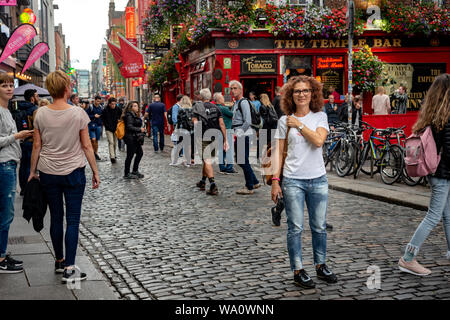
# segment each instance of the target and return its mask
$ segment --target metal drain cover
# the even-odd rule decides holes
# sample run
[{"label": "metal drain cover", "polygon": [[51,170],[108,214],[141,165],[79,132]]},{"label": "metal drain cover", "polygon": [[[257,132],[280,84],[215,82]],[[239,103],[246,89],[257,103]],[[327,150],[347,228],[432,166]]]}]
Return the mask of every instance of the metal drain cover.
[{"label": "metal drain cover", "polygon": [[27,236],[9,237],[8,240],[8,244],[12,245],[27,244],[32,244],[39,243],[43,241],[40,235],[35,235],[37,236]]}]

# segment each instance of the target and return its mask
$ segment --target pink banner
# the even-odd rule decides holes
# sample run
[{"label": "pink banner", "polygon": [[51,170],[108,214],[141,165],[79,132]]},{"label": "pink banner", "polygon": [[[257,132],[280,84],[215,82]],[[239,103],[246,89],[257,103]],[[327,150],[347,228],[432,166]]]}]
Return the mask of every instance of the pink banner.
[{"label": "pink banner", "polygon": [[29,24],[22,24],[15,29],[8,40],[7,43],[0,56],[0,63],[7,59],[10,56],[35,37],[37,33],[35,27]]},{"label": "pink banner", "polygon": [[17,0],[0,0],[0,6],[16,6],[17,4]]},{"label": "pink banner", "polygon": [[42,56],[47,52],[49,51],[49,47],[47,43],[43,42],[41,42],[36,45],[32,50],[29,56],[21,73],[24,74],[27,69],[31,66]]}]

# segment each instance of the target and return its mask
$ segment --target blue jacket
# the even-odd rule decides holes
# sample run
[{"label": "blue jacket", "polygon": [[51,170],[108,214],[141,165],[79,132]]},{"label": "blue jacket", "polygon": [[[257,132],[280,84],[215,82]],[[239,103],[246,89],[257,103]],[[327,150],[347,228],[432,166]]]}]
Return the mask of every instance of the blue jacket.
[{"label": "blue jacket", "polygon": [[97,118],[95,118],[96,113],[97,114],[101,116],[103,111],[103,110],[100,104],[97,108],[93,103],[92,105],[85,109],[85,110],[89,117],[91,121],[89,124],[89,127],[98,126],[102,126],[102,121],[101,117]]},{"label": "blue jacket", "polygon": [[18,105],[18,109],[21,110],[23,110],[27,112],[27,116],[33,116],[34,111],[38,109],[38,107],[30,102],[26,101],[20,101]]}]

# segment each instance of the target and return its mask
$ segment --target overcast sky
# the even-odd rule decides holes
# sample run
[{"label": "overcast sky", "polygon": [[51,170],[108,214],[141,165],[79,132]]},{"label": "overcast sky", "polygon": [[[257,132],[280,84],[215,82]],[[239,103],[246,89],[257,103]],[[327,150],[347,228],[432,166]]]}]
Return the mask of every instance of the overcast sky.
[{"label": "overcast sky", "polygon": [[[106,32],[108,25],[108,13],[110,0],[54,0],[54,4],[58,5],[59,9],[55,11],[55,25],[62,24],[66,42],[66,46],[70,46],[71,52],[72,67],[79,69],[85,69],[90,70],[92,60],[98,59],[100,53],[101,45],[106,43],[104,39],[106,36]],[[115,0],[115,6],[117,11],[124,11],[128,0]],[[78,59],[79,62],[73,61]]]}]

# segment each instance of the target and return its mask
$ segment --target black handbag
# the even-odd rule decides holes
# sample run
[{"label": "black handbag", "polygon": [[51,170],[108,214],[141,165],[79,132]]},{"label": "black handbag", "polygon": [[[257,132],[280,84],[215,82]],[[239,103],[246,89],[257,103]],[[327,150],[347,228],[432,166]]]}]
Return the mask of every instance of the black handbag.
[{"label": "black handbag", "polygon": [[141,145],[143,145],[145,140],[144,137],[145,139],[145,133],[139,132],[141,133],[137,133],[136,138],[137,142]]}]

